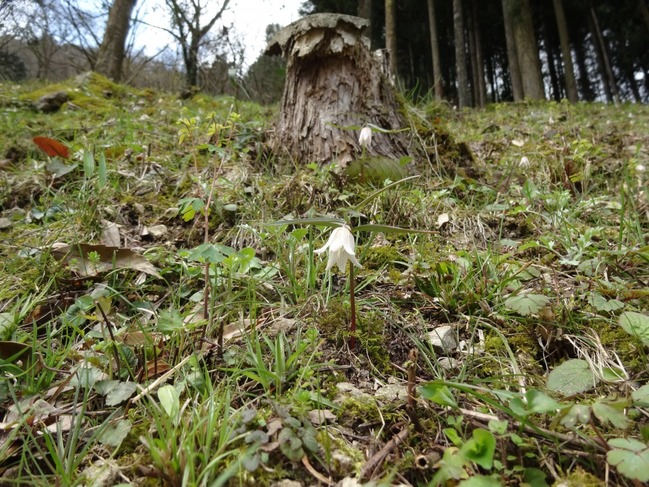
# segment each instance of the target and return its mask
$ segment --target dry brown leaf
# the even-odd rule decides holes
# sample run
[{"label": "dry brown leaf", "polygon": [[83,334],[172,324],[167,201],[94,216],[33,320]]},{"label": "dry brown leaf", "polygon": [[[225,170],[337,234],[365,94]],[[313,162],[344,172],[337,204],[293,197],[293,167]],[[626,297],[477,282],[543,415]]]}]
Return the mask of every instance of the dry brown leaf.
[{"label": "dry brown leaf", "polygon": [[14,360],[12,361],[20,360],[26,353],[30,353],[32,349],[29,345],[22,343],[11,341],[0,341],[0,359],[5,360]]},{"label": "dry brown leaf", "polygon": [[102,225],[103,225],[101,241],[106,246],[120,247],[121,241],[120,233],[118,224],[106,220],[102,220]]},{"label": "dry brown leaf", "polygon": [[143,256],[129,249],[110,246],[79,243],[74,245],[60,244],[52,245],[52,253],[54,257],[65,262],[73,269],[81,275],[86,277],[93,276],[116,269],[127,268],[139,271],[156,277],[162,278],[153,265]]}]

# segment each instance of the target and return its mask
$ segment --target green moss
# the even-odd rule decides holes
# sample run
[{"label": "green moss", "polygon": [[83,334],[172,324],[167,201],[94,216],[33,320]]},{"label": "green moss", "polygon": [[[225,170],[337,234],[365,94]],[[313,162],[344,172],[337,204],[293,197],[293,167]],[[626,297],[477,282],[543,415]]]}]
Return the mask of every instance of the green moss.
[{"label": "green moss", "polygon": [[602,320],[593,320],[590,324],[599,336],[604,349],[615,351],[631,376],[647,369],[647,357],[644,346],[640,339],[629,334],[619,326],[615,325],[612,326],[608,321]]},{"label": "green moss", "polygon": [[586,472],[580,468],[577,468],[566,477],[558,480],[552,485],[555,487],[561,486],[562,487],[602,487],[606,484],[591,474]]},{"label": "green moss", "polygon": [[[383,373],[391,373],[393,370],[391,362],[385,337],[385,320],[381,314],[373,311],[363,312],[359,305],[357,312],[357,346],[364,351],[374,368]],[[348,341],[350,336],[349,330],[351,319],[351,312],[348,299],[341,297],[330,301],[328,308],[318,317],[316,326],[327,339],[335,343],[338,348]]]},{"label": "green moss", "polygon": [[385,266],[390,266],[399,261],[403,261],[404,257],[400,253],[393,245],[380,245],[382,246],[371,247],[367,248],[363,253],[362,263],[364,268],[369,269],[380,269]]},{"label": "green moss", "polygon": [[343,401],[338,412],[338,419],[341,424],[354,426],[359,422],[366,423],[381,422],[386,419],[382,416],[375,401],[362,398],[357,398],[349,397]]}]

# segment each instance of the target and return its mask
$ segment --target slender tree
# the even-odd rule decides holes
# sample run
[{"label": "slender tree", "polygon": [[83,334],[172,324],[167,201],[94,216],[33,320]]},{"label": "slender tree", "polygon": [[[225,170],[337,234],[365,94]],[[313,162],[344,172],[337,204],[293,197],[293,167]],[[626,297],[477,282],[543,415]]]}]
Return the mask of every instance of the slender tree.
[{"label": "slender tree", "polygon": [[537,45],[533,20],[529,0],[505,0],[506,7],[509,11],[518,61],[523,89],[524,98],[539,99],[544,99],[545,97],[539,55],[539,50]]},{"label": "slender tree", "polygon": [[566,20],[562,0],[553,0],[554,9],[557,25],[558,32],[560,40],[566,89],[568,100],[575,104],[578,100],[578,96],[577,87],[572,58],[570,46],[570,42]]},{"label": "slender tree", "polygon": [[468,17],[470,20],[469,34],[472,72],[473,97],[475,105],[481,107],[485,105],[486,101],[486,91],[484,71],[483,51],[482,47],[481,36],[480,22],[478,14],[478,9],[477,0],[470,0],[470,6],[471,8]]},{"label": "slender tree", "polygon": [[514,101],[520,101],[524,99],[524,94],[521,73],[521,69],[519,64],[513,25],[514,21],[511,11],[508,4],[511,0],[502,0],[503,12],[503,21],[506,39],[508,65],[511,83],[512,93]]},{"label": "slender tree", "polygon": [[602,34],[594,7],[589,1],[589,10],[591,30],[593,36],[593,40],[598,61],[601,75],[606,95],[608,101],[618,103],[619,101],[619,95],[614,75],[612,70],[605,40]]},{"label": "slender tree", "polygon": [[397,49],[396,24],[396,0],[385,0],[385,29],[386,47],[388,52],[390,63],[390,68],[393,75],[397,76],[397,68],[398,64]]},{"label": "slender tree", "polygon": [[646,28],[649,32],[649,8],[647,7],[646,0],[637,0],[637,7],[639,11],[645,25],[645,30]]},{"label": "slender tree", "polygon": [[372,0],[358,0],[357,13],[358,16],[367,20],[368,20],[369,24],[364,33],[367,36],[371,39],[372,27]]},{"label": "slender tree", "polygon": [[202,0],[164,0],[172,15],[172,28],[167,30],[178,42],[181,49],[186,72],[186,88],[196,87],[198,83],[199,51],[203,40],[228,7],[230,0],[223,0],[221,6],[216,8],[216,12],[204,23],[205,9],[209,2],[202,3]]},{"label": "slender tree", "polygon": [[430,38],[433,72],[433,83],[435,96],[439,101],[444,97],[443,85],[443,78],[442,74],[438,35],[437,26],[437,22],[435,10],[435,0],[427,0]]},{"label": "slender tree", "polygon": [[115,81],[121,80],[123,62],[125,53],[125,45],[130,26],[131,14],[137,0],[115,0],[110,9],[106,29],[100,46],[95,67],[95,71],[106,76]]},{"label": "slender tree", "polygon": [[455,54],[457,78],[458,103],[460,109],[471,105],[469,86],[465,40],[464,18],[462,4],[462,0],[453,0],[454,37],[455,41]]}]

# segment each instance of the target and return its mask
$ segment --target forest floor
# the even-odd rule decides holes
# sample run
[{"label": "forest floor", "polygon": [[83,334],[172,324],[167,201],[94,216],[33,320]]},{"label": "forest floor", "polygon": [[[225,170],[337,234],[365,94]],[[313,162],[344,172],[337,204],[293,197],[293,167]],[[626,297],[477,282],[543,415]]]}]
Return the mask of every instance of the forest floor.
[{"label": "forest floor", "polygon": [[[638,485],[649,480],[649,107],[637,105],[542,103],[501,104],[462,112],[432,101],[408,106],[412,138],[426,147],[427,156],[410,162],[405,180],[385,180],[383,169],[406,169],[396,160],[367,168],[362,181],[334,165],[325,167],[269,153],[267,146],[276,110],[237,100],[199,95],[186,100],[150,90],[135,91],[93,75],[50,86],[0,84],[0,485],[390,485],[535,486]],[[327,242],[332,227],[343,220],[353,229],[359,263],[353,277],[337,268],[327,271],[327,255],[313,253]],[[71,98],[58,112],[46,114],[33,110],[33,100],[61,89]],[[352,281],[358,331],[350,333]],[[458,166],[456,150],[473,156]]]}]

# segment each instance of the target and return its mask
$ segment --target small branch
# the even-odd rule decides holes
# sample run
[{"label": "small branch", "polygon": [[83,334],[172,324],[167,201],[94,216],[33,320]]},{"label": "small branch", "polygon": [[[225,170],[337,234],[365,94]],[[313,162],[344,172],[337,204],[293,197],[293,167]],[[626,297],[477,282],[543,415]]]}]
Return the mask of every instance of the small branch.
[{"label": "small branch", "polygon": [[363,479],[374,472],[383,462],[390,452],[396,448],[400,444],[404,442],[409,433],[408,424],[404,428],[389,441],[375,454],[370,458],[366,462],[361,469],[359,479]]},{"label": "small branch", "polygon": [[301,462],[310,474],[320,482],[326,485],[333,485],[334,483],[331,478],[325,477],[314,468],[309,461],[307,455],[303,455]]},{"label": "small branch", "polygon": [[142,389],[140,393],[131,400],[131,403],[136,403],[142,399],[143,397],[148,395],[159,386],[163,383],[167,381],[175,372],[189,361],[194,355],[188,355],[175,366],[167,371],[147,387]]}]

